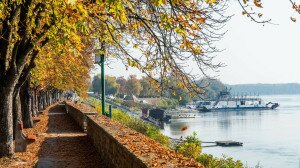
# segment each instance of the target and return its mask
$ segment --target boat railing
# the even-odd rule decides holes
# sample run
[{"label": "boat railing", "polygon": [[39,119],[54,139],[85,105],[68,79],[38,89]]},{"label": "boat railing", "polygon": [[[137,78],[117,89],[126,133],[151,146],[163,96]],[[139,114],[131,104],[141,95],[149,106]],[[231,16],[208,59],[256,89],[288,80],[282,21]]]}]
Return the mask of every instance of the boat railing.
[{"label": "boat railing", "polygon": [[260,101],[263,99],[259,98],[242,98],[231,97],[227,98],[222,98],[215,100],[207,100],[210,101],[218,101],[216,102],[223,101]]}]

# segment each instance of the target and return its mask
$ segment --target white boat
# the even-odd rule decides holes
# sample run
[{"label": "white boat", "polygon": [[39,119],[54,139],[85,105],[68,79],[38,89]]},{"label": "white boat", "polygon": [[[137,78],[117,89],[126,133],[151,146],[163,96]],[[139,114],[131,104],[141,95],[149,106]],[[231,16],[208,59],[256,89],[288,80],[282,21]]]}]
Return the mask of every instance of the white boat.
[{"label": "white boat", "polygon": [[227,111],[248,110],[268,110],[277,108],[279,105],[278,103],[274,103],[270,102],[266,103],[260,98],[259,97],[243,95],[241,96],[231,96],[230,92],[226,89],[225,91],[220,92],[217,98],[212,100],[200,101],[197,104],[197,108],[200,112],[221,111]]},{"label": "white boat", "polygon": [[174,114],[169,114],[171,119],[175,119],[186,118],[196,118],[196,114],[192,113],[172,113]]}]

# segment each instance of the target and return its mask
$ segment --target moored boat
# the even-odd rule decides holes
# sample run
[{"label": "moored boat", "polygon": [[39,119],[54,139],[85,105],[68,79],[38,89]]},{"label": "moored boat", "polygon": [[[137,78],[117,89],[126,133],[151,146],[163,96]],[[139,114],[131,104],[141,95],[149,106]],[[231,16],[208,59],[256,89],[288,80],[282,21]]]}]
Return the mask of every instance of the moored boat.
[{"label": "moored boat", "polygon": [[237,96],[232,96],[228,90],[227,89],[219,93],[218,97],[215,99],[203,101],[199,101],[197,105],[197,109],[201,112],[222,111],[229,111],[250,110],[270,110],[275,109],[280,105],[277,103],[271,103],[273,102],[264,103],[264,102],[260,97],[256,96],[249,96],[245,95]]}]

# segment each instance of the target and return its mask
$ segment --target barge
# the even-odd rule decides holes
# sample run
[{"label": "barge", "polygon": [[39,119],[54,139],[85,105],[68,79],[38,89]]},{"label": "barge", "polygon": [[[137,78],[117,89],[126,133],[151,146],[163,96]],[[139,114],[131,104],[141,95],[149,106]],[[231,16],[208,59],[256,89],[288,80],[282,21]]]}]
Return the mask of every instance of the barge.
[{"label": "barge", "polygon": [[209,100],[203,101],[199,101],[197,104],[196,109],[201,112],[225,111],[230,111],[251,110],[271,110],[275,109],[280,105],[277,103],[270,102],[266,103],[258,96],[250,96],[246,95],[236,96],[232,96],[229,91],[226,88],[225,90],[220,92],[216,99]]}]

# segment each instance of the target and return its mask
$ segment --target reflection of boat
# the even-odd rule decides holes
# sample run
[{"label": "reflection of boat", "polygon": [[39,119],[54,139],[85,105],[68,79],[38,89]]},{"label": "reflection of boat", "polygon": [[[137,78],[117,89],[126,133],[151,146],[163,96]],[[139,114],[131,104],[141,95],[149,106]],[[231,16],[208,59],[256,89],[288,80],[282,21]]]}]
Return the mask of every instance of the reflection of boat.
[{"label": "reflection of boat", "polygon": [[266,103],[260,98],[257,96],[249,96],[245,95],[237,96],[232,96],[228,90],[227,89],[224,91],[220,92],[217,98],[212,100],[200,101],[199,101],[197,105],[197,109],[201,112],[220,111],[227,111],[248,110],[268,110],[277,108],[279,105],[278,103],[274,103],[270,102]]}]

